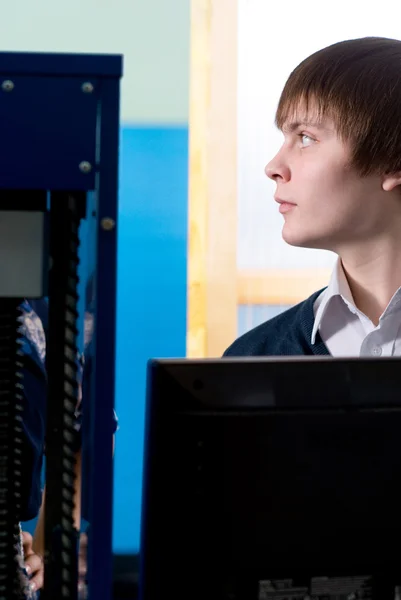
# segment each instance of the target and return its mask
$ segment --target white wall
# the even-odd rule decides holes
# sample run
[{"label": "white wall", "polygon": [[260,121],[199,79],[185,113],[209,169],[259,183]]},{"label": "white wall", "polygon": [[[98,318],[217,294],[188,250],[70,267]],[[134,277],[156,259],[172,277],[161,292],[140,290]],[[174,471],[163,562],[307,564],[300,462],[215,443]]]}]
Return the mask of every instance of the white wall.
[{"label": "white wall", "polygon": [[287,245],[281,239],[282,219],[273,200],[275,185],[264,176],[264,166],[276,153],[282,142],[282,134],[277,131],[273,123],[276,108],[281,91],[290,72],[306,57],[319,49],[342,40],[375,35],[401,39],[401,5],[395,0],[383,0],[379,4],[338,0],[326,8],[319,0],[289,0],[278,5],[266,0],[239,0],[239,73],[238,90],[239,112],[238,122],[239,142],[239,249],[238,260],[240,268],[272,268],[331,267],[335,256],[328,252],[295,248]]},{"label": "white wall", "polygon": [[190,0],[62,0],[0,0],[1,50],[24,51],[42,51],[120,53],[125,54],[125,73],[122,85],[122,120],[126,122],[157,123],[186,123],[188,118],[189,19]]}]

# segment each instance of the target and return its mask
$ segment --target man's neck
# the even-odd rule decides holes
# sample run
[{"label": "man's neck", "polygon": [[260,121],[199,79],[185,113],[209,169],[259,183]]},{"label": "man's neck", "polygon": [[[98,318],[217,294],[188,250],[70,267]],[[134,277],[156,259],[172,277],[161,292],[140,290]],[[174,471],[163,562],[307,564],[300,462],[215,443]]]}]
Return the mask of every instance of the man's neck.
[{"label": "man's neck", "polygon": [[398,243],[390,248],[385,248],[385,245],[373,247],[370,253],[365,251],[360,257],[350,256],[342,258],[342,264],[356,307],[368,317],[377,326],[380,318],[396,292],[401,286],[401,244],[397,239]]}]

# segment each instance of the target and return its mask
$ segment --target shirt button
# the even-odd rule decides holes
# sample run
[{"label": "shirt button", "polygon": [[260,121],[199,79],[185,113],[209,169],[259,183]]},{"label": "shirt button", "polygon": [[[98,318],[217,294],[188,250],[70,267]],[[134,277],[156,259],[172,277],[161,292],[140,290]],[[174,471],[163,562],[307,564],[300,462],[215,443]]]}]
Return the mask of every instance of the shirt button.
[{"label": "shirt button", "polygon": [[376,346],[371,350],[371,354],[374,356],[381,356],[382,352],[382,348],[380,346]]}]

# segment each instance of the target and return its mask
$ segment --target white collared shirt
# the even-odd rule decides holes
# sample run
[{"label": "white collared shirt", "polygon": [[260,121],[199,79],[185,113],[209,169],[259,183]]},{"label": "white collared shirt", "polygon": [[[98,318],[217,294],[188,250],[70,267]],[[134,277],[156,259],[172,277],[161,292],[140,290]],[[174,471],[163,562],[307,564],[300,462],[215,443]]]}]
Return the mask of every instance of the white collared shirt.
[{"label": "white collared shirt", "polygon": [[380,319],[377,328],[355,305],[340,259],[338,259],[328,286],[319,296],[315,302],[314,308],[315,318],[311,341],[313,346],[318,331],[330,354],[334,357],[382,357],[401,356],[401,287],[397,290]]}]

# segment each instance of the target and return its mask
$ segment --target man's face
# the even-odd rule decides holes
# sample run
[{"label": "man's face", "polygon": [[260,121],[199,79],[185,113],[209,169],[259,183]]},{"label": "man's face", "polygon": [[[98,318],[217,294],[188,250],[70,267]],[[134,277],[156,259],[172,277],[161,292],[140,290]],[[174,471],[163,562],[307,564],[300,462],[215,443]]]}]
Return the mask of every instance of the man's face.
[{"label": "man's face", "polygon": [[299,118],[286,124],[283,128],[284,142],[276,156],[270,161],[265,170],[267,176],[275,181],[277,185],[275,199],[280,202],[287,202],[293,204],[281,204],[277,207],[284,216],[283,239],[290,245],[331,250],[341,255],[342,251],[353,245],[367,240],[380,229],[385,228],[385,193],[382,188],[382,181],[380,175],[373,175],[363,178],[349,166],[350,148],[337,137],[334,123],[328,119],[317,124],[313,118],[300,111]]}]

